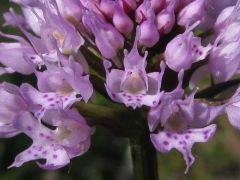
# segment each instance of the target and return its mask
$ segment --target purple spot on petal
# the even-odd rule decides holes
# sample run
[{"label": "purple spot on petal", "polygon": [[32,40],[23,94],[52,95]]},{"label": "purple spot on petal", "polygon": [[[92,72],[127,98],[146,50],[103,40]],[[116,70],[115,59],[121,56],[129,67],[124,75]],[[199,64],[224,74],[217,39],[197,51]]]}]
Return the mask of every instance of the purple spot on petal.
[{"label": "purple spot on petal", "polygon": [[63,99],[66,101],[69,99],[67,97]]},{"label": "purple spot on petal", "polygon": [[40,137],[44,137],[44,134],[42,133],[39,134]]},{"label": "purple spot on petal", "polygon": [[175,135],[174,134],[174,139],[177,140],[179,138]]},{"label": "purple spot on petal", "polygon": [[43,151],[42,154],[45,155],[47,154],[47,151]]},{"label": "purple spot on petal", "polygon": [[189,135],[185,135],[185,139],[189,139]]},{"label": "purple spot on petal", "polygon": [[27,153],[30,154],[33,152],[30,150],[28,150]]},{"label": "purple spot on petal", "polygon": [[168,141],[164,141],[163,144],[167,146],[168,144],[169,146],[169,142]]},{"label": "purple spot on petal", "polygon": [[187,157],[189,162],[192,162],[192,158],[189,156]]},{"label": "purple spot on petal", "polygon": [[49,97],[48,96],[48,94],[46,94],[42,97],[45,98]]},{"label": "purple spot on petal", "polygon": [[207,130],[208,131],[204,131],[204,135],[207,135],[209,131]]},{"label": "purple spot on petal", "polygon": [[27,129],[28,131],[32,131],[32,127],[31,126],[27,126]]},{"label": "purple spot on petal", "polygon": [[56,105],[54,104],[50,104],[51,107],[52,105],[52,107]]},{"label": "purple spot on petal", "polygon": [[113,92],[112,94],[112,97],[115,98],[116,98],[116,96]]},{"label": "purple spot on petal", "polygon": [[179,141],[179,144],[183,144],[183,142],[181,141]]},{"label": "purple spot on petal", "polygon": [[22,158],[20,155],[16,157],[16,161],[21,161],[21,157]]},{"label": "purple spot on petal", "polygon": [[38,157],[38,154],[34,154],[34,157]]},{"label": "purple spot on petal", "polygon": [[132,99],[128,99],[127,101],[132,101]]},{"label": "purple spot on petal", "polygon": [[58,157],[55,153],[53,156],[54,160],[55,159]]},{"label": "purple spot on petal", "polygon": [[171,138],[171,134],[170,133],[166,133],[166,136],[169,138]]},{"label": "purple spot on petal", "polygon": [[207,139],[209,137],[206,135],[205,134],[204,139]]},{"label": "purple spot on petal", "polygon": [[138,98],[137,101],[141,102],[140,101],[142,100]]},{"label": "purple spot on petal", "polygon": [[48,101],[53,101],[53,98],[49,98]]}]

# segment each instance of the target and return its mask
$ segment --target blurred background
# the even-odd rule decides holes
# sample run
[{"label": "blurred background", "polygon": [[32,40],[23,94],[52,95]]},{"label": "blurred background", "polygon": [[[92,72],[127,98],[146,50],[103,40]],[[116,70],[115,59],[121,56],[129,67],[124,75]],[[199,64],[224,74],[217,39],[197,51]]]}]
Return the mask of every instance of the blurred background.
[{"label": "blurred background", "polygon": [[[123,138],[114,137],[105,129],[101,127],[98,127],[95,134],[92,137],[92,144],[90,150],[82,156],[72,160],[70,165],[59,170],[53,171],[48,171],[40,169],[34,162],[26,163],[22,167],[10,169],[7,168],[13,161],[16,155],[25,149],[31,144],[31,140],[23,135],[18,135],[17,137],[9,139],[0,139],[0,180],[133,180],[130,152],[128,146],[128,140]],[[183,180],[187,179],[200,180],[211,180],[215,179],[220,180],[235,180],[240,179],[240,132],[232,128],[227,121],[226,117],[222,116],[217,120],[218,124],[218,131],[211,141],[205,144],[196,144],[193,149],[193,152],[196,158],[196,161],[187,175],[184,175],[185,163],[180,153],[175,150],[172,151],[168,154],[158,154],[159,168],[159,179],[168,180]],[[0,77],[0,82],[5,81],[12,82],[19,85],[22,82],[30,82],[34,85],[34,78],[17,74],[15,75],[5,75]],[[9,0],[1,0],[0,5],[0,19],[1,31],[17,34],[20,33],[17,29],[6,27],[2,28],[3,22],[2,14],[7,11],[12,4],[7,1]],[[0,41],[7,40],[0,37]],[[13,8],[18,8],[15,4]]]}]

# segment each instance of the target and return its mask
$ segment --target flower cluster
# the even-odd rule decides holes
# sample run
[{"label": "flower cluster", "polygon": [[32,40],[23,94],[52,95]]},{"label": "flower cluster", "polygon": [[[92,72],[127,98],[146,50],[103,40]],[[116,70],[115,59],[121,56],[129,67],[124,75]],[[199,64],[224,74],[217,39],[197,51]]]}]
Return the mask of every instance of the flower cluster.
[{"label": "flower cluster", "polygon": [[[80,114],[75,105],[81,101],[87,103],[94,100],[96,88],[94,82],[89,81],[91,76],[96,74],[105,80],[105,90],[113,102],[121,103],[134,110],[143,106],[147,106],[149,110],[147,117],[150,139],[157,150],[164,153],[174,148],[181,152],[187,165],[186,173],[195,160],[191,152],[193,144],[199,142],[207,142],[215,134],[217,126],[213,122],[216,117],[226,112],[230,122],[235,128],[240,129],[239,111],[240,107],[240,89],[229,99],[213,99],[222,102],[210,104],[212,100],[195,98],[198,91],[199,82],[205,74],[212,76],[215,82],[226,82],[240,72],[240,1],[233,0],[216,2],[212,0],[143,0],[139,2],[134,0],[11,0],[21,7],[22,13],[18,14],[12,9],[3,15],[5,20],[4,26],[15,26],[22,32],[23,37],[0,32],[0,36],[12,42],[0,42],[0,74],[19,73],[25,75],[34,75],[36,79],[36,87],[25,82],[19,87],[6,82],[0,84],[1,106],[0,137],[9,138],[23,133],[32,139],[32,145],[16,157],[14,163],[9,167],[18,167],[27,161],[45,159],[45,164],[37,162],[40,167],[47,169],[55,169],[67,165],[71,159],[84,153],[89,149],[91,136],[94,130]],[[89,59],[86,54],[82,53],[84,48],[102,60],[101,64],[105,69],[105,74],[98,73],[94,65],[96,59]],[[166,90],[165,86],[175,82],[167,82],[165,77],[169,75],[169,70],[178,77],[178,84],[174,89]],[[188,83],[192,91],[189,95],[185,88],[185,79],[190,79]],[[187,77],[187,71],[192,71],[191,77]]]}]

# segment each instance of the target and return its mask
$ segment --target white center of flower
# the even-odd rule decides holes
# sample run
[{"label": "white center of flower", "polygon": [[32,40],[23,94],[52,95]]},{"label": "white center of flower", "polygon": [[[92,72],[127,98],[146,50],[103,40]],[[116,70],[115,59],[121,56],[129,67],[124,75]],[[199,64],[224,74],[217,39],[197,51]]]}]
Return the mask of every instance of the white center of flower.
[{"label": "white center of flower", "polygon": [[48,81],[49,87],[53,90],[51,91],[55,91],[64,96],[66,96],[72,93],[73,91],[72,87],[69,85],[67,81],[63,78],[59,72],[52,74],[52,76],[50,76]]},{"label": "white center of flower", "polygon": [[71,130],[70,130],[64,126],[59,126],[57,129],[57,140],[59,141],[63,141],[65,139],[71,134]]},{"label": "white center of flower", "polygon": [[143,93],[147,92],[146,91],[146,84],[144,80],[141,76],[139,71],[137,70],[132,70],[134,71],[129,71],[126,78],[122,84],[121,89],[124,91],[129,93],[133,95],[137,95]]},{"label": "white center of flower", "polygon": [[165,125],[165,127],[166,129],[171,131],[178,132],[185,130],[187,127],[187,123],[185,119],[183,119],[181,114],[178,113],[180,112],[177,112],[173,113],[167,121]]},{"label": "white center of flower", "polygon": [[53,36],[56,40],[59,47],[62,47],[63,45],[64,40],[64,36],[58,31],[57,30],[53,32]]}]

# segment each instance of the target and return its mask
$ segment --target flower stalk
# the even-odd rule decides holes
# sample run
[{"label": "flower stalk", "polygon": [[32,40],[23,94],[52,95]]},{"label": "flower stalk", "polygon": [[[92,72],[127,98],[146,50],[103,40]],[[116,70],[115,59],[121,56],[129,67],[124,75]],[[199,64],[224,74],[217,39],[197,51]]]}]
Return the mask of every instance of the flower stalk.
[{"label": "flower stalk", "polygon": [[155,148],[152,145],[150,139],[149,134],[145,133],[144,135],[138,137],[132,138],[130,138],[130,145],[132,160],[133,169],[134,175],[134,179],[137,180],[158,180],[158,171],[157,156]]}]

